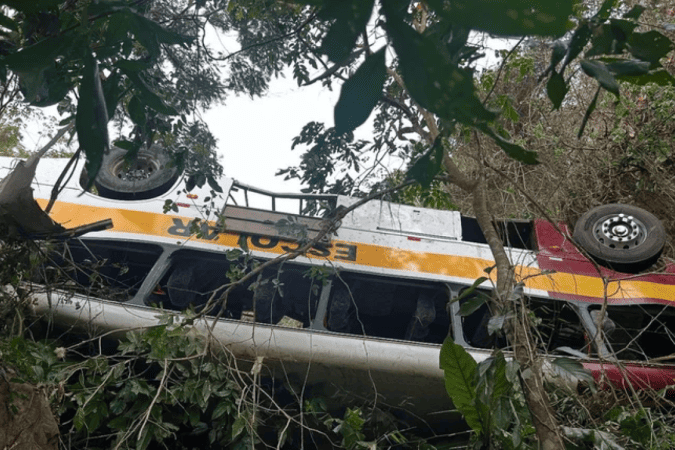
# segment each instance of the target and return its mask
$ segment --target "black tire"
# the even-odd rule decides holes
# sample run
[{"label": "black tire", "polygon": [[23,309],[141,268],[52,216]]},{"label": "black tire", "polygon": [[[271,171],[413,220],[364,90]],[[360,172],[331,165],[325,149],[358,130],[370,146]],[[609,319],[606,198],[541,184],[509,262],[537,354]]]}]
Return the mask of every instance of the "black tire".
[{"label": "black tire", "polygon": [[124,158],[128,151],[114,146],[108,154],[104,156],[101,168],[94,184],[100,196],[120,200],[137,200],[153,198],[166,193],[173,185],[180,174],[176,167],[171,166],[169,155],[158,147],[140,150],[135,161],[127,163]]},{"label": "black tire", "polygon": [[617,271],[635,273],[646,269],[656,262],[663,250],[666,239],[665,230],[660,220],[652,214],[640,208],[622,204],[610,204],[594,208],[582,215],[576,223],[573,236],[576,242],[597,262]]}]

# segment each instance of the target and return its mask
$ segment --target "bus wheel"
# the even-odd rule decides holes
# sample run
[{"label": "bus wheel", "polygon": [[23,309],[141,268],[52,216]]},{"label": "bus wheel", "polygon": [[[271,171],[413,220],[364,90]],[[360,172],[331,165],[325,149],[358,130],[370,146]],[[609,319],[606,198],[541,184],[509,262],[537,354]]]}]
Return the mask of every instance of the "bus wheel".
[{"label": "bus wheel", "polygon": [[101,168],[94,184],[100,196],[107,198],[122,200],[136,200],[152,198],[164,194],[173,186],[179,175],[177,168],[172,166],[169,155],[158,147],[153,147],[139,150],[137,157],[131,161],[125,161],[126,150],[114,146],[108,154],[104,156]]},{"label": "bus wheel", "polygon": [[635,273],[650,267],[660,256],[665,244],[665,230],[660,220],[650,213],[640,208],[623,204],[609,204],[594,208],[580,217],[575,226],[573,236],[575,241],[596,261],[614,270],[631,273]]}]

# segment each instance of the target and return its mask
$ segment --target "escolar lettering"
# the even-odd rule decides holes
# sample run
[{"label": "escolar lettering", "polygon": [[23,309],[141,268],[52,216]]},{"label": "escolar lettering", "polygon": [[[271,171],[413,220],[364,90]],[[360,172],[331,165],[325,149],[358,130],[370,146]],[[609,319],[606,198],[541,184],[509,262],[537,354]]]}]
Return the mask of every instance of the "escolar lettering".
[{"label": "escolar lettering", "polygon": [[[332,244],[317,243],[307,253],[313,256],[325,258],[332,256],[336,259],[348,261],[356,261],[357,255],[357,246],[351,244],[337,243],[334,248]],[[252,247],[259,249],[267,250],[275,248],[279,246],[282,251],[289,252],[295,250],[300,246],[297,243],[293,244],[281,241],[275,237],[268,237],[257,235],[246,235],[247,242]],[[194,221],[190,221],[186,224],[182,219],[176,218],[172,218],[173,225],[167,229],[168,233],[175,236],[188,237],[192,236],[194,231],[193,227]],[[216,239],[219,233],[217,228],[209,225],[205,221],[198,224],[200,233],[197,237],[198,239],[211,240]]]}]

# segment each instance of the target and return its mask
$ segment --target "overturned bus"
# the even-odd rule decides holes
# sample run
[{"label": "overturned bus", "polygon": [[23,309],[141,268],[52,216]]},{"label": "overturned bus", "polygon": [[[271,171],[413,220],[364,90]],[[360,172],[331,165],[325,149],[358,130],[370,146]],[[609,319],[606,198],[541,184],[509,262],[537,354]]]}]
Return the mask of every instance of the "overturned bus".
[{"label": "overturned bus", "polygon": [[[262,361],[263,375],[282,379],[299,393],[308,384],[328,396],[345,391],[434,422],[450,417],[451,404],[444,391],[443,374],[439,367],[439,346],[448,334],[478,361],[488,358],[495,344],[486,327],[490,313],[487,303],[465,317],[459,314],[460,302],[451,302],[483,276],[489,278],[461,302],[492,289],[487,270],[495,261],[475,220],[454,211],[439,211],[373,200],[345,216],[336,230],[295,260],[267,268],[261,275],[235,288],[213,312],[219,316],[212,335],[242,361]],[[186,191],[179,176],[151,155],[143,155],[131,169],[118,159],[106,161],[107,176],[96,184],[99,195],[84,191],[77,175],[69,180],[49,214],[56,221],[71,227],[112,218],[113,228],[64,242],[63,259],[53,258],[51,270],[69,274],[68,289],[49,289],[37,294],[36,312],[60,325],[118,332],[157,325],[161,311],[203,307],[209,300],[218,299],[227,286],[247,271],[237,250],[244,247],[250,260],[266,261],[292,250],[321,230],[323,218],[303,214],[309,202],[320,202],[332,209],[351,206],[357,199],[336,195],[274,194],[223,178],[221,195],[205,187]],[[662,226],[651,213],[625,205],[604,205],[585,214],[576,225],[575,237],[591,260],[569,240],[569,229],[541,220],[496,222],[537,322],[543,352],[577,359],[598,378],[602,376],[618,387],[666,388],[675,382],[675,266],[667,264],[656,273],[647,271],[660,255],[666,238]],[[34,185],[34,197],[44,208],[66,160],[46,159],[40,162]],[[597,316],[606,301],[603,340],[597,340]],[[16,162],[3,157],[0,165],[5,172]],[[205,328],[215,319],[197,322]]]}]

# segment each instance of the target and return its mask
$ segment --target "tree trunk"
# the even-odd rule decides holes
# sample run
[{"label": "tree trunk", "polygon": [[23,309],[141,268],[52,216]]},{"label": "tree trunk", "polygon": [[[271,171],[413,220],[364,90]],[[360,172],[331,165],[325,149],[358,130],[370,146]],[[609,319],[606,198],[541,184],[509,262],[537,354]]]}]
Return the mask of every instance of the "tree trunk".
[{"label": "tree trunk", "polygon": [[[487,203],[485,182],[481,179],[474,180],[467,177],[456,165],[449,154],[445,153],[443,157],[443,164],[450,182],[472,195],[474,212],[478,223],[486,239],[495,260],[497,272],[497,290],[494,302],[498,314],[507,314],[506,327],[507,337],[513,347],[515,360],[519,363],[521,370],[521,384],[541,448],[545,450],[565,449],[558,424],[543,384],[543,376],[533,340],[529,330],[531,325],[526,314],[519,314],[515,302],[506,301],[515,286],[515,274],[503,244],[492,221]],[[440,134],[435,119],[432,114],[417,105],[429,130],[419,134],[431,147]],[[390,71],[402,89],[406,89],[402,79],[394,70]]]},{"label": "tree trunk", "polygon": [[520,364],[521,384],[541,448],[545,450],[565,449],[559,426],[543,383],[543,375],[535,343],[530,332],[531,324],[526,313],[524,301],[519,309],[517,301],[511,301],[510,297],[515,285],[515,273],[489,213],[486,197],[485,184],[481,178],[472,191],[474,212],[495,260],[497,272],[495,303],[497,314],[506,314],[505,326],[507,337],[514,351],[514,358]]}]

